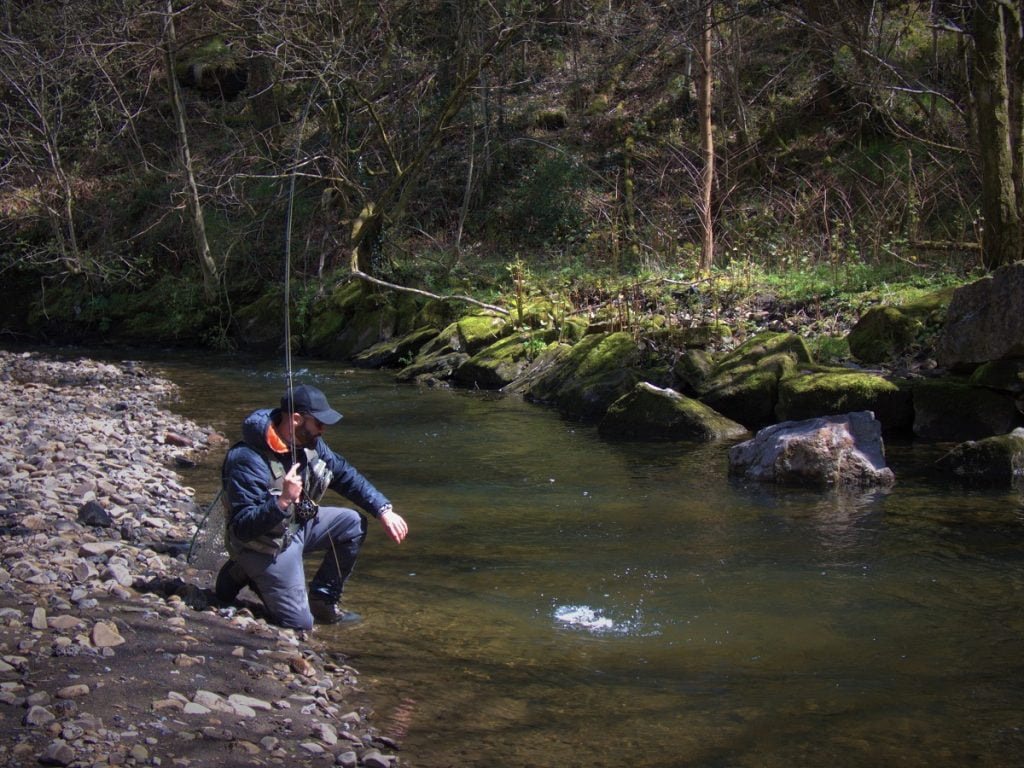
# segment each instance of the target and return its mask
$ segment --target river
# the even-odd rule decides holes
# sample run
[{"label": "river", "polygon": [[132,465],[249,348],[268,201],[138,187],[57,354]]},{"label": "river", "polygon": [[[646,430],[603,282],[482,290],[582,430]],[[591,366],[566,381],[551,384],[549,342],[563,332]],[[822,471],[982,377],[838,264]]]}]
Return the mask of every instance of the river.
[{"label": "river", "polygon": [[[725,447],[678,444],[615,444],[600,439],[593,427],[563,420],[552,410],[487,392],[428,390],[394,383],[389,374],[303,361],[298,379],[320,386],[346,418],[328,431],[327,440],[385,492],[411,525],[409,539],[396,547],[374,523],[345,602],[365,617],[357,627],[318,629],[325,642],[351,659],[376,703],[375,724],[403,745],[402,764],[422,768],[445,766],[829,766],[1021,765],[1024,753],[1024,502],[1016,490],[972,491],[930,483],[922,470],[937,454],[930,446],[887,445],[897,484],[891,491],[851,495],[742,485],[727,478]],[[171,407],[234,438],[241,418],[253,408],[274,405],[284,384],[278,367],[247,359],[205,356],[201,359],[167,358],[149,364],[182,386],[182,400]],[[217,456],[185,476],[206,497],[216,488]]]}]

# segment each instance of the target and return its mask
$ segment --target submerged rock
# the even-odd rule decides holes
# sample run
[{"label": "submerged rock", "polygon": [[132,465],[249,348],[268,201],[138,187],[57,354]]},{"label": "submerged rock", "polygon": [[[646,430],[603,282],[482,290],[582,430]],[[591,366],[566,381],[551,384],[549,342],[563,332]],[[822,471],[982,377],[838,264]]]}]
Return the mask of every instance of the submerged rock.
[{"label": "submerged rock", "polygon": [[739,437],[747,433],[746,428],[722,415],[708,406],[671,389],[657,387],[647,382],[639,382],[632,391],[613,403],[608,409],[599,426],[599,432],[605,438],[657,438],[700,441],[706,442]]},{"label": "submerged rock", "polygon": [[936,462],[935,469],[943,475],[955,477],[966,481],[982,483],[1003,483],[1008,484],[1024,476],[1024,428],[1018,428],[1009,434],[991,437],[977,441],[968,441],[960,444]]},{"label": "submerged rock", "polygon": [[880,422],[868,410],[842,415],[830,416],[795,422],[785,422],[768,427],[758,432],[754,438],[731,448],[729,452],[730,472],[747,479],[763,482],[831,487],[840,486],[886,486],[894,483],[894,474],[885,464]]}]

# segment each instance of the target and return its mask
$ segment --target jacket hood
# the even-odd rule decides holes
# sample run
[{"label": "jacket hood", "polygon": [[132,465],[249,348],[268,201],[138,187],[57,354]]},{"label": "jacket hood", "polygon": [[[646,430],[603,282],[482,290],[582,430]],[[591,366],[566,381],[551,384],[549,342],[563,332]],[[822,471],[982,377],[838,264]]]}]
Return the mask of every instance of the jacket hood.
[{"label": "jacket hood", "polygon": [[259,409],[250,414],[242,423],[242,439],[249,446],[261,452],[268,450],[266,435],[267,429],[277,409]]}]

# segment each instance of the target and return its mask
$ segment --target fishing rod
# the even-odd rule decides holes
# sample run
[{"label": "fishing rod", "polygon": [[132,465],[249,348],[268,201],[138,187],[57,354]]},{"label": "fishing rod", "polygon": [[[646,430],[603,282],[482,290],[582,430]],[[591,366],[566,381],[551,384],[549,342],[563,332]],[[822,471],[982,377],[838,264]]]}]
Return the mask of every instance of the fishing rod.
[{"label": "fishing rod", "polygon": [[[284,283],[283,307],[284,311],[284,341],[286,388],[288,407],[288,419],[294,414],[294,376],[292,356],[290,309],[291,250],[295,192],[301,146],[307,120],[314,99],[318,92],[324,75],[334,61],[330,60],[311,90],[303,110],[295,141],[292,165],[290,174],[285,226]],[[297,462],[297,453],[293,423],[292,428],[292,437],[289,443],[291,466],[295,466]],[[342,570],[333,537],[328,536],[336,569],[340,578]],[[312,502],[313,513],[309,519],[315,518],[316,503]],[[303,513],[308,513],[309,509],[303,509]],[[307,496],[306,501],[311,501]]]}]

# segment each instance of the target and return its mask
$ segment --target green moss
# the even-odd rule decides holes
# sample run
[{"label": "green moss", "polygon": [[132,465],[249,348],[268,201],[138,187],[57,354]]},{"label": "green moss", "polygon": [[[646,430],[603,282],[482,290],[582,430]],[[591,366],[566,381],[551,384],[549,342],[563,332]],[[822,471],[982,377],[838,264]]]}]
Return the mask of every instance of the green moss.
[{"label": "green moss", "polygon": [[739,437],[747,431],[743,426],[726,418],[706,405],[672,390],[658,388],[646,382],[638,382],[632,391],[610,405],[598,428],[602,436],[624,438],[654,438],[707,441]]},{"label": "green moss", "polygon": [[681,384],[684,392],[695,394],[701,390],[712,373],[714,366],[714,360],[711,354],[701,349],[687,349],[676,361],[673,367],[673,374]]},{"label": "green moss", "polygon": [[503,387],[518,379],[529,366],[535,357],[547,347],[549,330],[518,334],[502,339],[479,351],[463,364],[455,373],[455,378],[462,382],[483,388],[494,389]]},{"label": "green moss", "polygon": [[776,414],[779,420],[798,420],[865,410],[872,411],[888,433],[908,432],[912,425],[913,413],[910,389],[876,374],[837,368],[833,371],[814,373],[789,377],[780,382]]},{"label": "green moss", "polygon": [[492,314],[467,315],[457,321],[458,332],[462,343],[462,348],[466,353],[471,354],[501,338],[508,331],[506,320],[503,316]]},{"label": "green moss", "polygon": [[781,353],[788,355],[797,363],[811,363],[813,359],[805,341],[795,334],[782,332],[764,332],[753,337],[730,352],[717,366],[716,374],[724,373],[751,365],[764,358]]},{"label": "green moss", "polygon": [[639,366],[641,357],[637,344],[631,335],[624,332],[606,334],[595,334],[586,337],[572,349],[561,363],[531,384],[527,395],[534,399],[555,404],[566,413],[585,418],[595,418],[603,415],[609,404],[630,390],[641,377]]},{"label": "green moss", "polygon": [[945,315],[957,286],[947,286],[940,289],[928,291],[915,297],[909,298],[899,304],[899,309],[905,314],[925,324],[934,324],[941,323],[944,319]]},{"label": "green moss", "polygon": [[874,363],[881,363],[906,352],[915,342],[923,327],[922,323],[899,309],[889,306],[871,308],[861,317],[848,336],[848,341],[852,354],[863,362]]},{"label": "green moss", "polygon": [[992,437],[977,441],[968,441],[960,444],[936,462],[935,469],[945,477],[954,477],[968,482],[1010,484],[1024,475],[1024,430],[1019,429],[1009,434]]},{"label": "green moss", "polygon": [[[260,352],[272,352],[283,348],[284,336],[283,295],[279,292],[269,292],[250,304],[241,308],[235,315],[234,336],[241,349]],[[297,319],[293,308],[292,315],[292,329],[299,330]]]},{"label": "green moss", "polygon": [[391,339],[378,342],[354,356],[353,360],[358,366],[374,368],[381,367],[404,366],[409,364],[422,346],[436,336],[437,331],[429,327],[417,329]]},{"label": "green moss", "polygon": [[986,363],[977,368],[971,376],[969,382],[973,386],[987,387],[993,389],[1002,390],[1018,394],[1024,391],[1024,359],[1006,359]]},{"label": "green moss", "polygon": [[719,362],[710,376],[697,390],[703,401],[721,413],[751,429],[761,428],[775,421],[775,406],[778,390],[778,381],[781,377],[793,375],[799,366],[812,364],[811,355],[803,338],[790,333],[765,332],[752,338],[735,349]]}]

